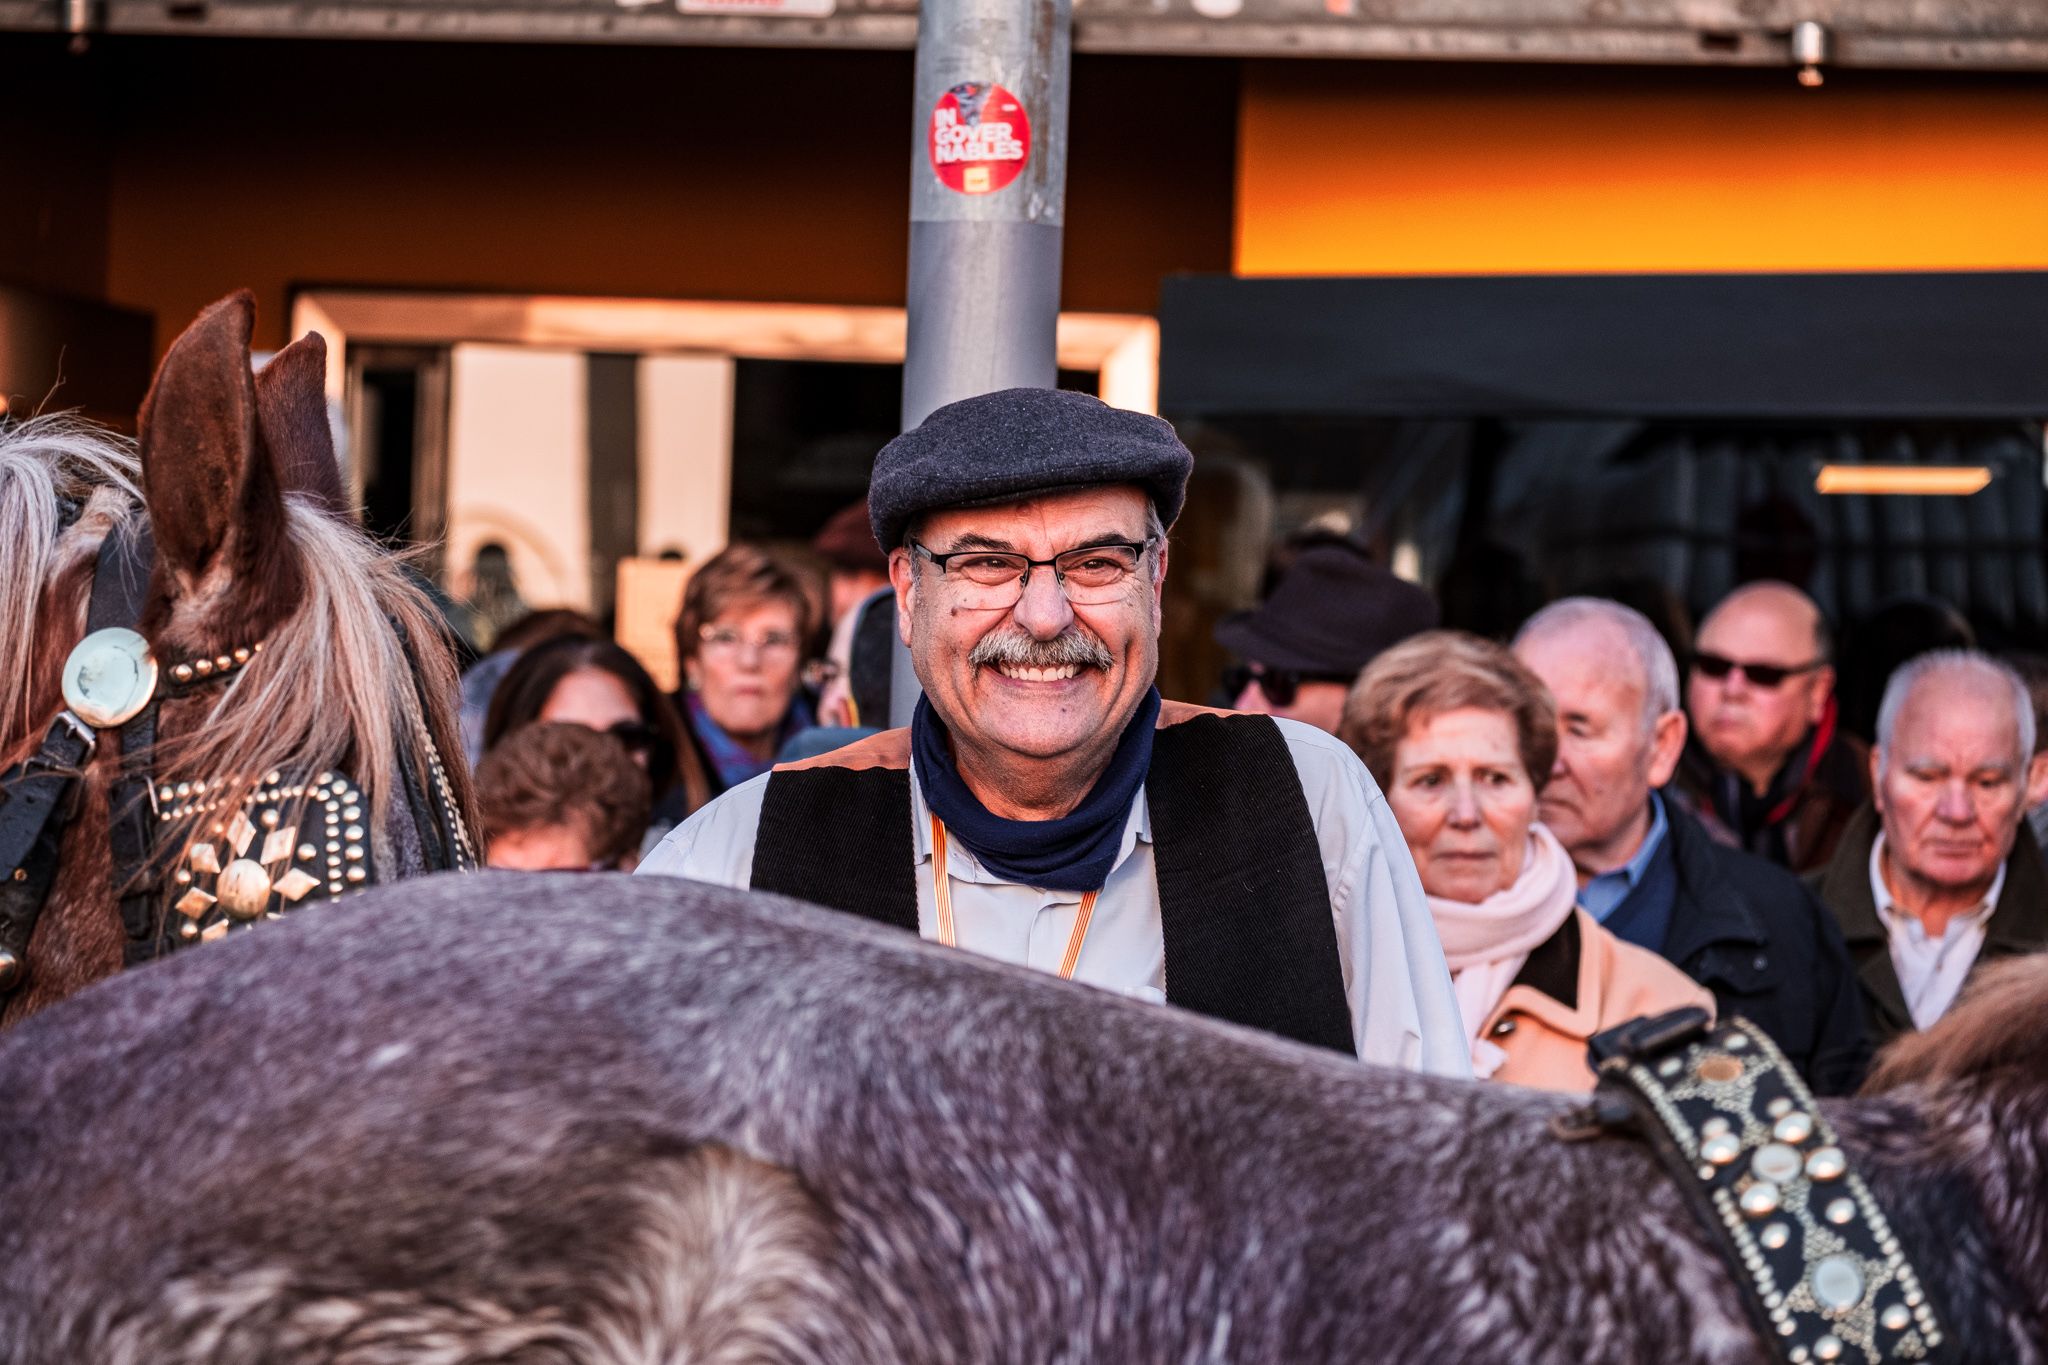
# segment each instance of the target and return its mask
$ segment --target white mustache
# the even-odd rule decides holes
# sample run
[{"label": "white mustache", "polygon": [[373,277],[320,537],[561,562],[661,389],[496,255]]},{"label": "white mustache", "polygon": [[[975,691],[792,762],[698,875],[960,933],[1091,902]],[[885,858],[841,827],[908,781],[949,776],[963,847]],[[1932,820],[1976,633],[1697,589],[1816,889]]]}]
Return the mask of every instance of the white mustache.
[{"label": "white mustache", "polygon": [[967,662],[978,667],[1005,666],[1024,669],[1058,669],[1071,666],[1107,670],[1115,663],[1112,654],[1102,643],[1077,631],[1069,631],[1051,640],[1037,640],[1021,633],[1003,632],[984,635],[971,649]]}]

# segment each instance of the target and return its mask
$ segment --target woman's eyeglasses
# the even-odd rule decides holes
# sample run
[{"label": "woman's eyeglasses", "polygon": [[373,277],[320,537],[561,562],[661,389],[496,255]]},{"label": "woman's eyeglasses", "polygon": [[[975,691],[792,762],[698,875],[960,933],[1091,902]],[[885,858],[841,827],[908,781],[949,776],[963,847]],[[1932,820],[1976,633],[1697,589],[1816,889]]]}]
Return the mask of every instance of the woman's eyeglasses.
[{"label": "woman's eyeglasses", "polygon": [[796,634],[773,630],[750,640],[733,628],[705,625],[699,631],[700,653],[735,656],[751,649],[765,658],[778,657],[793,657],[799,650],[800,642]]},{"label": "woman's eyeglasses", "polygon": [[1826,666],[1826,660],[1817,660],[1797,666],[1789,666],[1737,661],[1715,654],[1702,652],[1694,654],[1693,668],[1707,678],[1718,681],[1725,679],[1738,670],[1751,685],[1766,690],[1776,689],[1791,677],[1811,672]]},{"label": "woman's eyeglasses", "polygon": [[1222,687],[1232,700],[1242,695],[1248,685],[1256,683],[1269,702],[1276,706],[1289,706],[1296,700],[1301,685],[1306,682],[1330,682],[1347,686],[1354,680],[1348,676],[1265,668],[1247,664],[1239,664],[1226,669],[1222,676]]}]

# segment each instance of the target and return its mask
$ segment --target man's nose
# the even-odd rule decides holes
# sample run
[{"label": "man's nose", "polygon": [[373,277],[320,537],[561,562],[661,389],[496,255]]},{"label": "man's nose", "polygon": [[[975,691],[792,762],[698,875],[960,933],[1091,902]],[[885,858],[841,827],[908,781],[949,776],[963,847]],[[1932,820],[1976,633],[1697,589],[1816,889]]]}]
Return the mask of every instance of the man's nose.
[{"label": "man's nose", "polygon": [[1233,710],[1251,714],[1274,714],[1262,687],[1254,681],[1247,684],[1233,702]]},{"label": "man's nose", "polygon": [[1013,615],[1019,626],[1035,639],[1051,640],[1066,631],[1075,619],[1071,606],[1053,568],[1047,564],[1033,568],[1024,583],[1020,598],[1013,610]]},{"label": "man's nose", "polygon": [[1474,788],[1470,783],[1460,782],[1454,787],[1450,816],[1451,823],[1456,827],[1469,828],[1480,823],[1479,805]]},{"label": "man's nose", "polygon": [[1938,818],[1953,824],[1969,824],[1975,821],[1975,809],[1964,783],[1960,781],[1953,781],[1943,784],[1936,805],[1935,812]]}]

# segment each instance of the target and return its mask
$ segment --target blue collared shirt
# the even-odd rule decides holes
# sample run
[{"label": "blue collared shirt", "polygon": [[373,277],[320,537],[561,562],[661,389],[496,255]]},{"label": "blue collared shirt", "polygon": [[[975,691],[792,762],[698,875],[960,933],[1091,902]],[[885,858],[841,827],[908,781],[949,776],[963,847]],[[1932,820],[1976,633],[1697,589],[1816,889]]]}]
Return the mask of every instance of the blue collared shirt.
[{"label": "blue collared shirt", "polygon": [[1640,883],[1668,832],[1669,827],[1664,805],[1659,794],[1653,790],[1650,795],[1652,820],[1648,831],[1636,854],[1624,866],[1596,875],[1579,890],[1578,903],[1599,921],[1604,921]]}]

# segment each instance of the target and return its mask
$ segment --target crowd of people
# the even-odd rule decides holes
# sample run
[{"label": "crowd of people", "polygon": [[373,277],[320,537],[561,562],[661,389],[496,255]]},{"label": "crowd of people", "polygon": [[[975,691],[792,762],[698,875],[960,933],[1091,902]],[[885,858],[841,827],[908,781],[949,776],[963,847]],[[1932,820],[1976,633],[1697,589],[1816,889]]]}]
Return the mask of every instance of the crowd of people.
[{"label": "crowd of people", "polygon": [[[1950,1009],[1978,962],[2048,947],[2048,669],[1975,649],[1951,608],[1911,647],[1841,658],[1825,612],[1796,584],[1759,580],[1731,591],[1690,630],[1605,596],[1553,601],[1498,638],[1445,627],[1437,599],[1343,537],[1322,537],[1291,556],[1257,607],[1222,620],[1215,638],[1237,658],[1205,708],[1158,697],[1159,601],[1191,458],[1167,424],[1071,394],[1016,390],[948,406],[881,452],[867,501],[832,518],[805,561],[737,542],[694,571],[675,617],[682,686],[672,696],[584,615],[546,610],[507,624],[464,679],[465,722],[496,867],[634,869],[779,890],[988,954],[1398,1065],[1567,1090],[1591,1088],[1586,1040],[1623,1019],[1689,1006],[1752,1020],[1823,1095],[1853,1090],[1880,1045]],[[899,620],[925,697],[909,730],[884,731]]]}]

